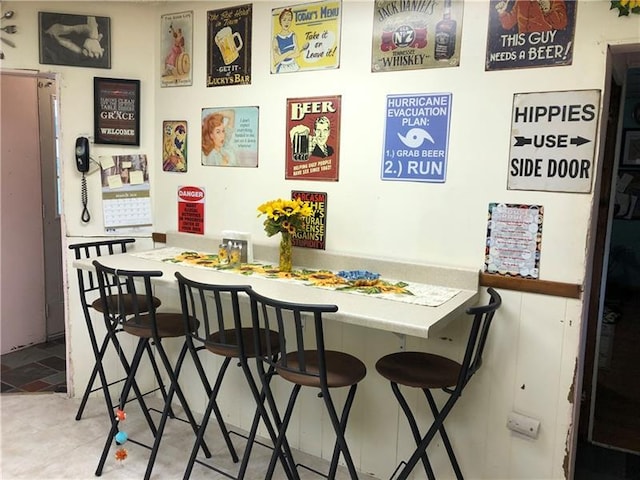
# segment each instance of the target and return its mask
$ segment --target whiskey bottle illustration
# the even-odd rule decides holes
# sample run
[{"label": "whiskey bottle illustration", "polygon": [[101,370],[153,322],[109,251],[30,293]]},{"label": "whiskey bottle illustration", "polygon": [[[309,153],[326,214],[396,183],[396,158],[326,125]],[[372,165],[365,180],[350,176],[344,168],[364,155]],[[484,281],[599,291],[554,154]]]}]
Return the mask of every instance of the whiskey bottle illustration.
[{"label": "whiskey bottle illustration", "polygon": [[445,0],[444,5],[443,19],[436,24],[434,55],[435,60],[447,60],[451,58],[455,52],[456,36],[457,22],[451,19],[451,0]]}]

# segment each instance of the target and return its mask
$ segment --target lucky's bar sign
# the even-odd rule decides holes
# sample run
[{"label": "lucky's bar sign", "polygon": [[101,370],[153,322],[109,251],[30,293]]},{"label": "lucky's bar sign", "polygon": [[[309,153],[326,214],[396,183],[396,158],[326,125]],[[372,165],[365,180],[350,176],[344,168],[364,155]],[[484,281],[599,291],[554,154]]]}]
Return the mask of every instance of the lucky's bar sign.
[{"label": "lucky's bar sign", "polygon": [[512,190],[529,190],[586,193],[591,192],[594,164],[595,144],[599,114],[600,90],[583,90],[535,93],[523,93],[514,95],[508,180],[508,188]]},{"label": "lucky's bar sign", "polygon": [[386,102],[386,122],[381,179],[386,180],[433,182],[445,182],[446,173],[452,93],[436,93],[429,94],[388,95]]}]

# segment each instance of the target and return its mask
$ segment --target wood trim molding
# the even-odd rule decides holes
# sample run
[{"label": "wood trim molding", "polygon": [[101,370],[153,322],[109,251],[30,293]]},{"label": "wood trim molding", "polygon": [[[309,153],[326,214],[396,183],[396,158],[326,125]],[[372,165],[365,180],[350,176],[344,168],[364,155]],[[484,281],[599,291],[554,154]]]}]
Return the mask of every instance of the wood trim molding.
[{"label": "wood trim molding", "polygon": [[152,238],[153,242],[158,243],[166,243],[167,236],[166,233],[152,232]]},{"label": "wood trim molding", "polygon": [[533,279],[518,278],[502,276],[494,274],[480,273],[480,285],[488,287],[500,288],[531,293],[536,293],[577,299],[581,298],[583,288],[582,285]]}]

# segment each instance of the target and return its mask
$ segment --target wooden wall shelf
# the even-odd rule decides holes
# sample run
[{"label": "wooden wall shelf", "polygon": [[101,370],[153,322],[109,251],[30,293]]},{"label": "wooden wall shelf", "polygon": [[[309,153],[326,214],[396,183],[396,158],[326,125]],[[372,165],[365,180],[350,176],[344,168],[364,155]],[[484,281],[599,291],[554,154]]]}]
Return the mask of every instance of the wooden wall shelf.
[{"label": "wooden wall shelf", "polygon": [[157,243],[166,243],[166,233],[153,232],[152,235],[152,240]]},{"label": "wooden wall shelf", "polygon": [[536,293],[562,297],[579,299],[582,294],[582,285],[532,279],[509,277],[492,274],[480,273],[480,285],[488,287],[500,288],[531,293]]}]

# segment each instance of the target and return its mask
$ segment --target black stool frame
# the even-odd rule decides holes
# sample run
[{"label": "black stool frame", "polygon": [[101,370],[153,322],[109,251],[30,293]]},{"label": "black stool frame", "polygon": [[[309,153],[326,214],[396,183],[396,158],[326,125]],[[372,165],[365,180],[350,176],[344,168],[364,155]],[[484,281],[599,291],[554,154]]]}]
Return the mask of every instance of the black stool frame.
[{"label": "black stool frame", "polygon": [[[189,479],[211,415],[214,414],[234,462],[239,460],[229,436],[229,432],[223,420],[216,400],[225,374],[234,357],[238,360],[257,405],[240,467],[236,477],[209,464],[199,463],[227,477],[240,480],[244,478],[261,417],[273,442],[277,441],[277,436],[264,406],[265,396],[264,392],[259,390],[249,367],[248,359],[254,356],[252,327],[243,327],[240,310],[240,297],[246,297],[251,287],[247,285],[225,285],[207,284],[191,280],[178,273],[174,274],[178,280],[184,322],[187,329],[191,318],[198,318],[200,327],[198,331],[187,332],[187,343],[197,370],[209,399],[183,479]],[[197,353],[204,349],[209,349],[214,353],[225,357],[212,388]],[[231,306],[232,329],[225,325],[225,305]],[[285,457],[280,456],[287,478],[293,478]],[[272,354],[277,361],[279,349]],[[275,406],[271,406],[271,412],[276,411]]]},{"label": "black stool frame", "polygon": [[[117,323],[123,328],[137,329],[139,338],[135,352],[131,362],[131,367],[120,397],[120,404],[124,405],[127,401],[131,388],[135,386],[135,377],[142,358],[152,341],[171,382],[169,390],[164,400],[165,405],[157,429],[146,408],[142,410],[155,440],[152,447],[129,438],[131,442],[151,450],[144,478],[148,480],[151,475],[167,419],[173,416],[171,405],[173,394],[177,395],[193,432],[197,434],[199,426],[195,420],[178,382],[178,375],[188,350],[186,339],[183,343],[174,370],[162,344],[162,337],[158,323],[161,316],[173,317],[178,322],[180,333],[174,337],[185,338],[180,313],[157,313],[153,304],[152,279],[163,275],[162,271],[138,271],[115,269],[105,266],[94,260],[93,264],[96,270],[101,298],[106,306],[104,313],[105,320],[112,318],[117,319]],[[118,422],[114,421],[111,426],[95,475],[100,476],[115,436],[119,429]],[[112,306],[106,297],[113,296],[123,299],[129,292],[133,299],[133,314],[128,317],[122,310],[123,301],[118,303],[119,310],[112,311]],[[206,444],[202,442],[201,447],[206,457],[210,458],[211,454]],[[142,308],[139,299],[144,299],[144,304],[149,306],[148,313]],[[142,293],[138,294],[136,283],[143,283]],[[111,337],[115,337],[115,327],[110,332]]]},{"label": "black stool frame", "polygon": [[[460,365],[458,377],[453,388],[445,386],[439,387],[450,396],[440,410],[429,388],[422,388],[434,420],[427,432],[421,438],[417,424],[408,404],[401,392],[397,382],[391,381],[391,387],[409,423],[417,448],[401,470],[396,480],[407,480],[418,461],[422,461],[427,477],[431,480],[436,478],[429,462],[426,450],[436,433],[439,432],[457,479],[462,480],[463,476],[450,441],[444,426],[444,421],[457,401],[468,382],[482,364],[482,356],[494,314],[501,304],[501,297],[493,288],[489,287],[490,302],[486,305],[471,307],[467,309],[466,313],[473,316],[472,323],[463,360]],[[412,352],[403,352],[395,355],[402,356]],[[392,476],[393,477],[402,466],[402,462]]]},{"label": "black stool frame", "polygon": [[[124,382],[127,377],[108,383],[102,362],[109,345],[112,344],[120,359],[126,374],[129,374],[130,368],[126,358],[122,355],[120,346],[116,335],[111,336],[109,333],[112,328],[115,334],[123,331],[117,327],[115,318],[105,319],[107,332],[99,345],[90,310],[90,305],[87,298],[92,292],[98,292],[99,287],[96,275],[92,271],[77,269],[77,274],[80,300],[95,361],[89,380],[85,388],[75,419],[80,421],[86,407],[90,394],[99,391],[103,392],[109,418],[113,419],[114,413],[114,407],[110,392],[110,387],[118,383]],[[135,238],[119,238],[121,239],[105,240],[68,245],[68,248],[74,252],[75,259],[87,259],[123,253],[127,253],[127,246],[135,242]],[[152,392],[141,393],[138,387],[134,382],[133,388],[141,407],[146,409],[142,397]],[[150,348],[148,352],[151,363],[157,378],[161,377]],[[94,388],[97,376],[100,381],[100,385]],[[166,396],[166,391],[162,394]]]},{"label": "black stool frame", "polygon": [[[323,314],[337,312],[337,305],[301,304],[281,301],[263,296],[253,291],[249,291],[254,329],[257,366],[268,402],[275,405],[269,382],[272,372],[280,372],[281,376],[287,371],[298,377],[294,383],[282,421],[276,423],[279,432],[270,463],[264,479],[269,480],[273,477],[275,465],[278,455],[284,455],[289,458],[293,476],[296,480],[300,478],[287,443],[286,432],[301,388],[306,381],[302,377],[307,377],[310,385],[319,386],[320,392],[318,396],[322,398],[335,433],[336,438],[328,475],[324,475],[329,479],[335,478],[341,452],[351,478],[356,480],[358,476],[345,437],[346,425],[357,387],[357,383],[366,373],[366,368],[362,365],[364,371],[356,382],[350,385],[342,413],[338,413],[331,396],[327,376],[327,369],[324,340],[323,325]],[[278,330],[280,347],[282,351],[281,358],[275,362],[273,353],[263,346],[269,344],[258,337],[259,331]],[[309,345],[305,349],[304,327],[305,317],[311,317],[314,326],[315,340],[308,340]],[[318,352],[312,365],[304,354],[310,351]],[[294,355],[296,365],[288,363],[287,357]]]}]

